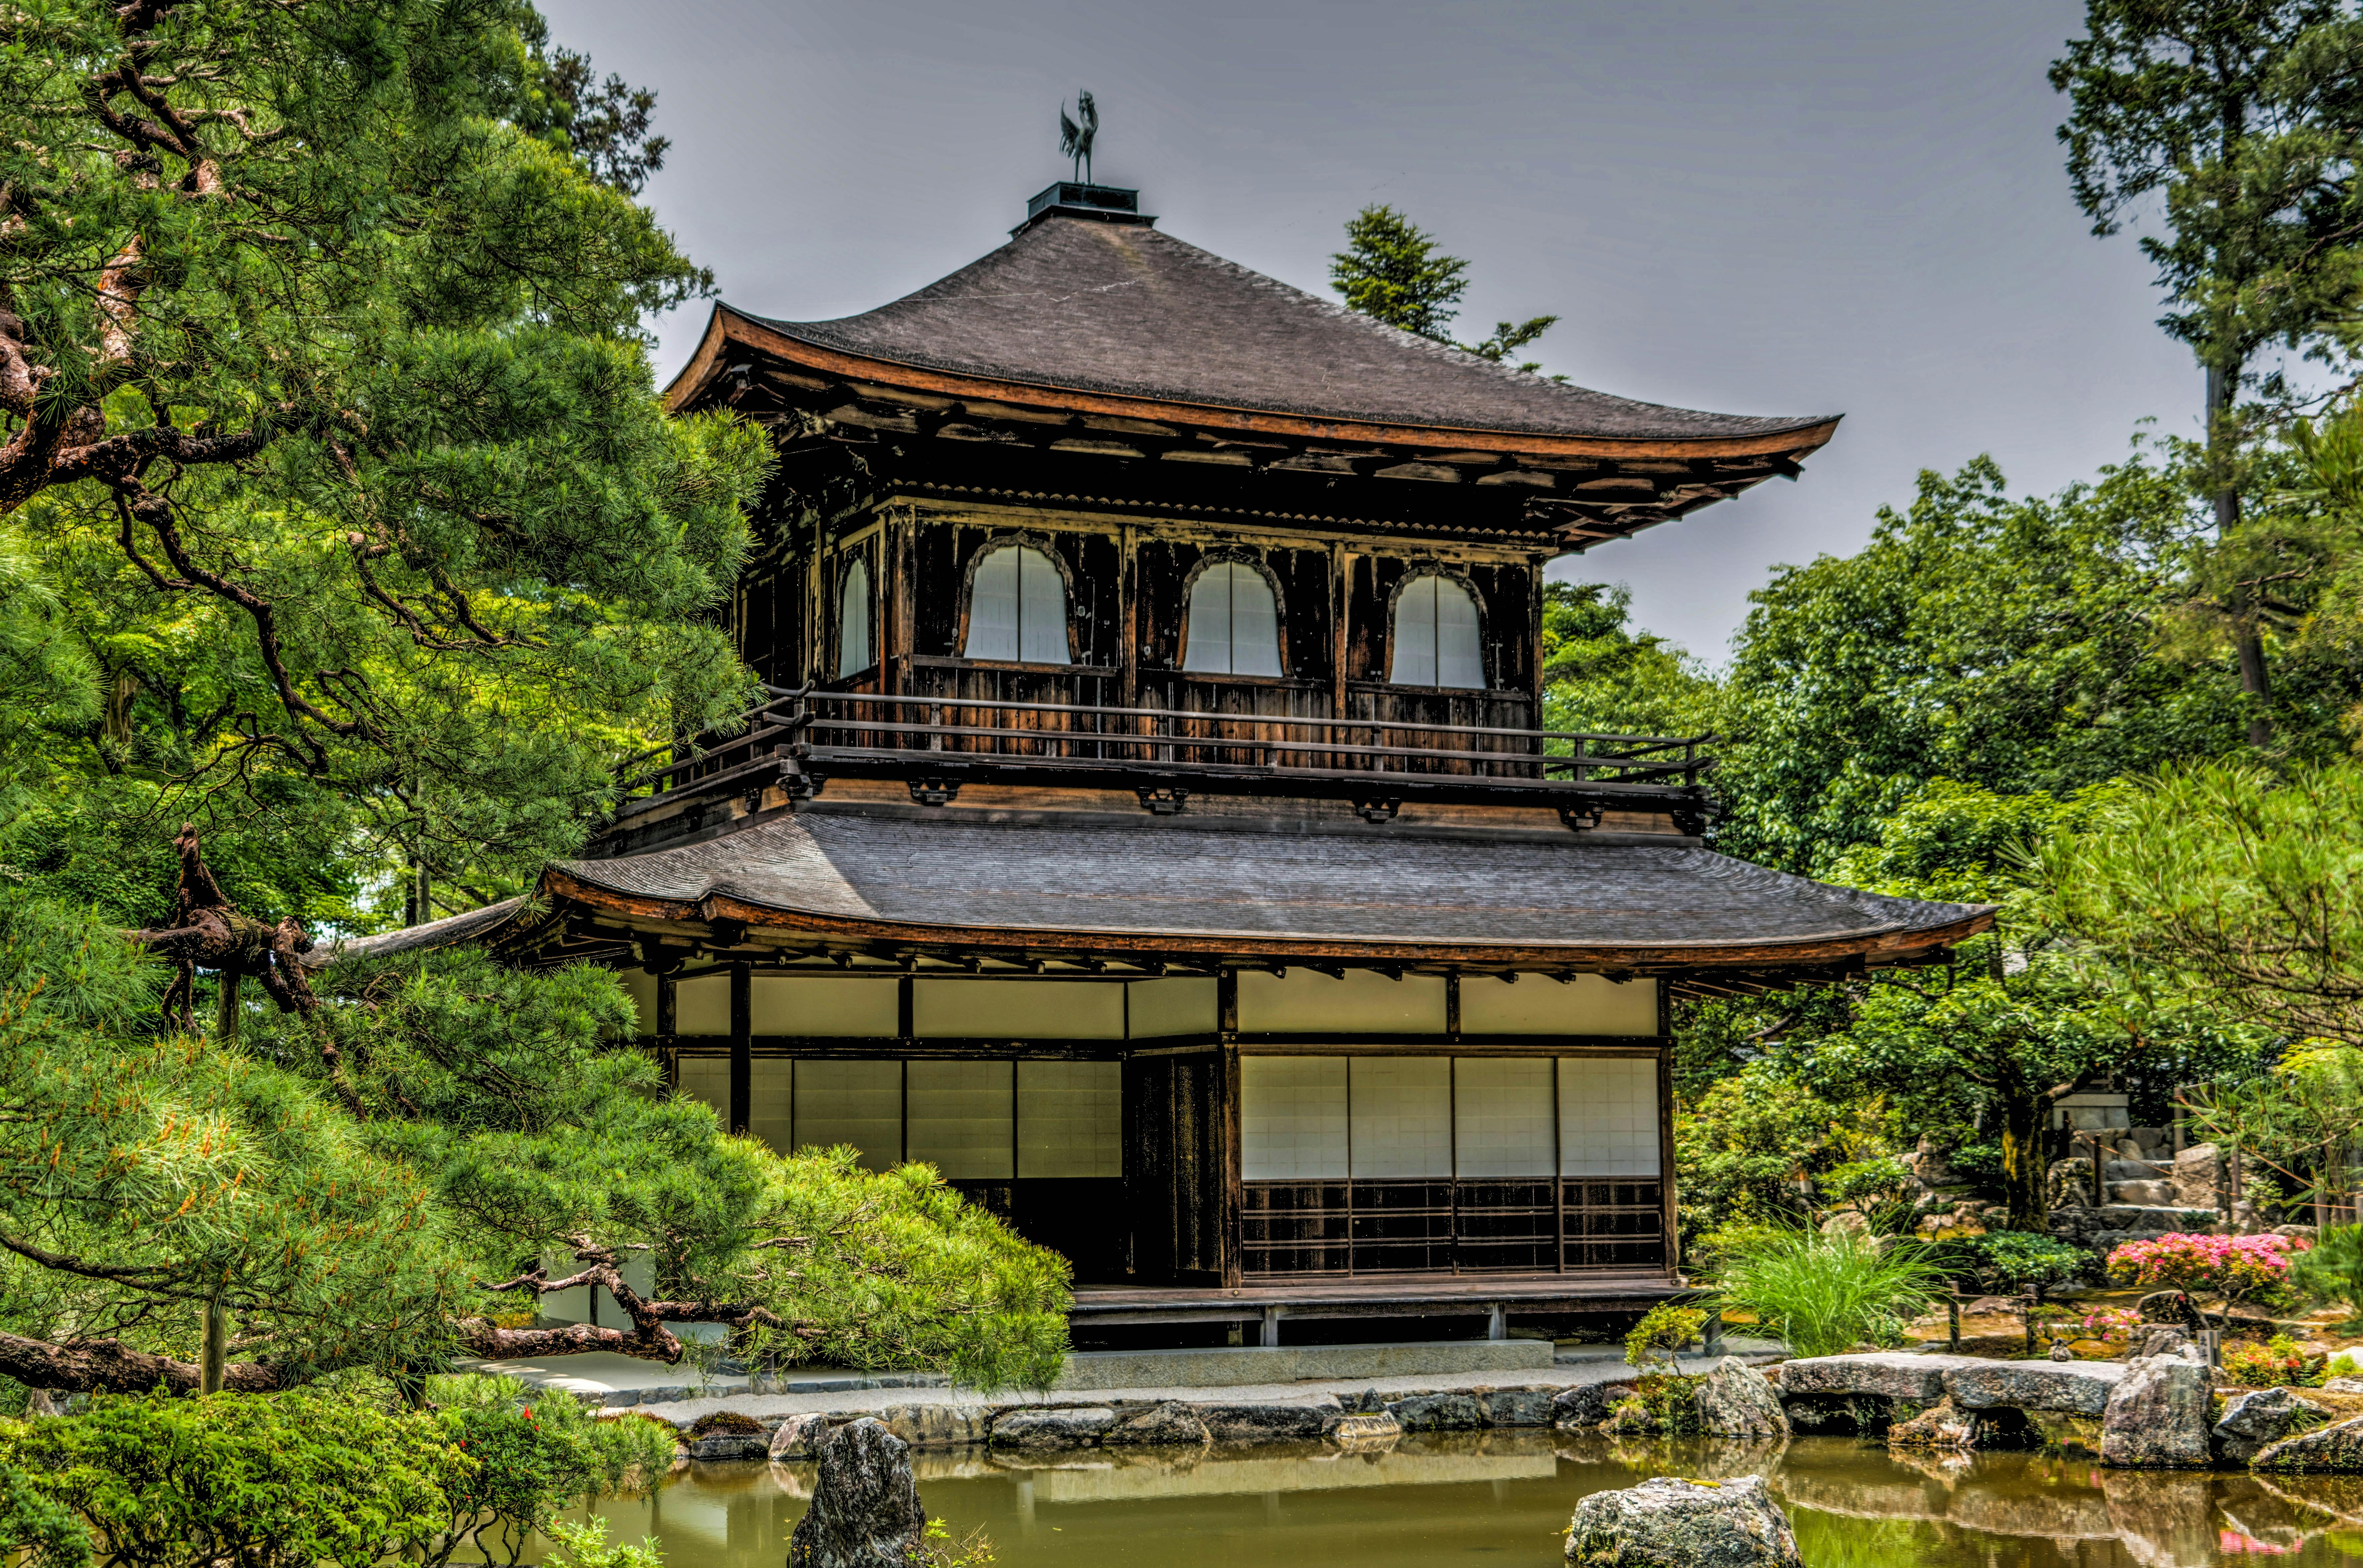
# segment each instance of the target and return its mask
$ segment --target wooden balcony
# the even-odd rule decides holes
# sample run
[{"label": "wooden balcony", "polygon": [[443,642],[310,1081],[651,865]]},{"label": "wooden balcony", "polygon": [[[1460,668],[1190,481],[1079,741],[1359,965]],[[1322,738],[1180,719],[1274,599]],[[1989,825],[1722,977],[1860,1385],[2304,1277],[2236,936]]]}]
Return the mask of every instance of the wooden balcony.
[{"label": "wooden balcony", "polygon": [[768,702],[747,714],[741,733],[677,748],[671,760],[625,780],[620,820],[691,791],[722,794],[781,786],[793,797],[818,793],[831,777],[905,778],[915,800],[936,804],[968,780],[1137,790],[1148,809],[1180,805],[1191,792],[1346,798],[1370,821],[1385,821],[1408,799],[1555,807],[1570,827],[1594,826],[1606,810],[1670,812],[1685,832],[1702,832],[1714,809],[1703,789],[1711,736],[1642,736],[1532,729],[1526,694],[1349,683],[1343,693],[1348,716],[1337,717],[1337,693],[1326,682],[1159,671],[1138,678],[1137,701],[1119,701],[1119,672],[1107,668],[912,657],[899,672],[906,690],[890,693],[874,669],[832,687],[767,688]]}]

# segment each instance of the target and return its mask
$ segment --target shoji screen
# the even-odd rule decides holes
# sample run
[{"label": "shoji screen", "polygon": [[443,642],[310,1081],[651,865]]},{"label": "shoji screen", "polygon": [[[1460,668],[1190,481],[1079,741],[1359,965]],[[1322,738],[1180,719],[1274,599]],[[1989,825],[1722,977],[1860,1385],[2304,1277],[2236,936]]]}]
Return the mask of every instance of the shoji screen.
[{"label": "shoji screen", "polygon": [[794,1077],[795,1142],[799,1147],[824,1147],[846,1143],[860,1150],[862,1168],[887,1169],[902,1162],[902,1063],[898,1061],[801,1061],[797,1063]]},{"label": "shoji screen", "polygon": [[1350,1058],[1349,1095],[1352,1176],[1356,1179],[1449,1177],[1453,1175],[1450,1062],[1441,1057],[1371,1057]]},{"label": "shoji screen", "polygon": [[1017,1174],[1018,1178],[1064,1177],[1114,1177],[1123,1176],[1121,1129],[1121,1065],[1101,1061],[1026,1061],[1016,1064]]},{"label": "shoji screen", "polygon": [[1457,1173],[1461,1178],[1548,1177],[1552,1174],[1554,1154],[1553,1063],[1548,1058],[1458,1058],[1453,1090]]},{"label": "shoji screen", "polygon": [[932,1163],[949,1180],[1008,1180],[1015,1175],[1014,1066],[1010,1061],[950,1061],[914,1060],[907,1064],[906,1158]]},{"label": "shoji screen", "polygon": [[1339,1056],[1290,1057],[1248,1056],[1241,1058],[1241,1154],[1243,1180],[1344,1179],[1348,1175],[1348,1060]]},{"label": "shoji screen", "polygon": [[1565,1058],[1559,1062],[1559,1110],[1561,1121],[1561,1175],[1570,1176],[1619,1176],[1657,1177],[1660,1173],[1658,1077],[1658,1063],[1647,1058]]}]

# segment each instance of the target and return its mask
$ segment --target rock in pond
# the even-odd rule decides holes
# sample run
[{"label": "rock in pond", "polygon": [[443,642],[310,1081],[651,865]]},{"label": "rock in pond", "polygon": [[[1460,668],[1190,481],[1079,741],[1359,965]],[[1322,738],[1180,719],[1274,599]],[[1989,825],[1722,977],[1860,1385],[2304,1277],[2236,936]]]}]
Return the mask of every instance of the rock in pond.
[{"label": "rock in pond", "polygon": [[1635,1391],[1636,1385],[1628,1379],[1611,1382],[1581,1385],[1560,1392],[1552,1401],[1553,1416],[1551,1425],[1563,1430],[1580,1430],[1596,1427],[1607,1419],[1617,1402]]},{"label": "rock in pond", "polygon": [[789,1415],[772,1432],[768,1450],[769,1457],[774,1461],[806,1459],[813,1457],[819,1442],[830,1428],[829,1417],[817,1412]]},{"label": "rock in pond", "polygon": [[1710,1435],[1734,1437],[1786,1435],[1791,1430],[1778,1393],[1759,1372],[1736,1357],[1725,1356],[1693,1384],[1692,1390],[1702,1430]]},{"label": "rock in pond", "polygon": [[1333,1400],[1315,1404],[1254,1404],[1198,1406],[1196,1409],[1213,1441],[1219,1443],[1248,1443],[1292,1441],[1319,1441],[1342,1414],[1342,1408]]},{"label": "rock in pond", "polygon": [[1170,1402],[1118,1411],[1115,1420],[1100,1436],[1102,1445],[1205,1445],[1209,1441],[1209,1430],[1191,1405]]},{"label": "rock in pond", "polygon": [[2324,1407],[2297,1396],[2288,1388],[2276,1388],[2247,1391],[2229,1397],[2213,1429],[2219,1456],[2228,1463],[2247,1463],[2268,1446],[2322,1424],[2330,1414]]},{"label": "rock in pond", "polygon": [[2102,1454],[2103,1464],[2131,1468],[2180,1468],[2205,1466],[2210,1461],[2212,1381],[2209,1368],[2196,1357],[2195,1347],[2166,1355],[2137,1358],[2125,1365],[2122,1378],[2108,1397],[2102,1422]]},{"label": "rock in pond", "polygon": [[993,1412],[982,1405],[953,1403],[933,1404],[913,1403],[884,1407],[874,1415],[897,1436],[915,1449],[960,1446],[987,1442]]},{"label": "rock in pond", "polygon": [[1891,1447],[1936,1449],[1952,1451],[1972,1450],[1978,1445],[1980,1420],[1975,1414],[1959,1409],[1947,1395],[1913,1419],[1890,1427],[1886,1439]]},{"label": "rock in pond", "polygon": [[1483,1425],[1492,1428],[1546,1428],[1554,1425],[1556,1415],[1555,1399],[1559,1391],[1554,1386],[1480,1390],[1479,1397],[1483,1408]]},{"label": "rock in pond", "polygon": [[763,1460],[769,1456],[771,1442],[770,1434],[753,1433],[718,1432],[691,1440],[687,1445],[688,1458],[700,1461],[731,1461]]},{"label": "rock in pond", "polygon": [[2363,1472],[2363,1418],[2357,1418],[2291,1437],[2265,1447],[2251,1461],[2251,1468],[2260,1471]]},{"label": "rock in pond", "polygon": [[908,1458],[909,1447],[875,1419],[861,1419],[833,1430],[817,1444],[817,1475],[810,1504],[792,1534],[787,1557],[788,1568],[905,1568],[923,1550],[926,1522]]},{"label": "rock in pond", "polygon": [[988,1440],[993,1447],[1032,1448],[1068,1448],[1094,1446],[1115,1420],[1115,1411],[1109,1407],[1082,1406],[1026,1407],[1004,1411],[992,1424]]},{"label": "rock in pond", "polygon": [[1790,1524],[1758,1476],[1750,1475],[1718,1483],[1656,1477],[1632,1488],[1594,1493],[1578,1503],[1565,1550],[1566,1561],[1579,1568],[1804,1568]]},{"label": "rock in pond", "polygon": [[1475,1395],[1448,1393],[1409,1397],[1386,1407],[1403,1432],[1476,1430],[1485,1425],[1485,1410]]}]

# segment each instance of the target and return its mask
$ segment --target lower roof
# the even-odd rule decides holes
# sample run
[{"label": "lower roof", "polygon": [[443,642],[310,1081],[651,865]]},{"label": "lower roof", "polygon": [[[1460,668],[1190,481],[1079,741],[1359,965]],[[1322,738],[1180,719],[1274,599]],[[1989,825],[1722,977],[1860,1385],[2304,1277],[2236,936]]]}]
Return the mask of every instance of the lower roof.
[{"label": "lower roof", "polygon": [[1380,827],[1364,834],[1193,831],[1184,819],[1013,816],[993,820],[812,812],[775,816],[717,838],[610,859],[559,862],[544,876],[543,891],[569,903],[638,921],[727,922],[802,933],[810,939],[917,947],[1022,947],[1032,951],[1147,952],[1609,967],[1904,962],[1987,928],[1991,908],[1892,898],[1815,883],[1682,844],[1595,843],[1578,836],[1432,837]]}]

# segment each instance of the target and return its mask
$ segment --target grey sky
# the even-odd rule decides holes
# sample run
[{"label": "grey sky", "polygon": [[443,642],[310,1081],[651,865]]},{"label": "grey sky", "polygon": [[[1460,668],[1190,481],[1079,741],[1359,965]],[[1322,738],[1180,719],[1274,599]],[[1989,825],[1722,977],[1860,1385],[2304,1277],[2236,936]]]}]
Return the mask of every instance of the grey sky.
[{"label": "grey sky", "polygon": [[[1734,414],[1846,413],[1847,421],[1803,476],[1560,564],[1561,573],[1630,584],[1639,622],[1716,663],[1770,566],[1858,547],[1880,503],[1908,502],[1915,471],[1993,453],[2019,491],[2048,491],[2120,457],[2145,415],[2165,432],[2194,433],[2201,387],[2188,353],[2162,337],[2149,271],[2128,237],[2096,241],[2068,199],[2044,65],[2080,27],[2081,6],[2047,0],[1942,6],[1902,0],[1448,5],[1022,0],[1018,3],[544,0],[557,39],[660,94],[660,128],[675,145],[647,198],[735,305],[811,319],[866,310],[937,278],[1001,243],[1029,193],[1065,172],[1055,133],[1059,101],[1088,86],[1104,111],[1097,178],[1137,187],[1170,233],[1316,293],[1345,220],[1366,202],[1392,202],[1474,264],[1461,337],[1481,337],[1497,318],[1558,311],[1565,319],[1537,346],[1548,369],[1614,393]],[[685,360],[704,316],[699,305],[663,324],[660,374]]]}]

